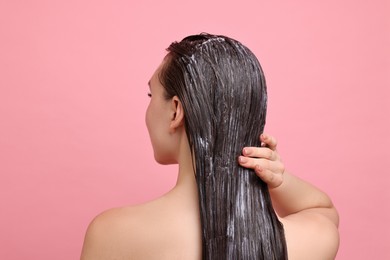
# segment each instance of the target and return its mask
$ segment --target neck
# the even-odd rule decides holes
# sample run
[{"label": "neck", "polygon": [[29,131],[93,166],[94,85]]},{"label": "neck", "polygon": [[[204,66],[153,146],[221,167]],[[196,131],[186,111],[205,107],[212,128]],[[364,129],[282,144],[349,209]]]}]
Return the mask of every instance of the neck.
[{"label": "neck", "polygon": [[195,173],[192,156],[187,137],[183,135],[180,142],[180,147],[177,158],[178,156],[179,171],[177,181],[174,189],[182,189],[189,193],[193,195],[197,198],[198,196],[197,186],[195,177]]}]

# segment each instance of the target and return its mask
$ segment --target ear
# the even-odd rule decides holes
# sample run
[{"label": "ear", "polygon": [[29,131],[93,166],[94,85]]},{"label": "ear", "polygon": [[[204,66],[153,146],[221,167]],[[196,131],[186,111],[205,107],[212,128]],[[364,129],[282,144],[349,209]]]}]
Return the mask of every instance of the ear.
[{"label": "ear", "polygon": [[171,114],[170,128],[169,132],[172,133],[176,132],[176,130],[180,127],[184,125],[184,112],[183,107],[181,102],[177,96],[174,96],[171,100],[171,110],[172,116]]}]

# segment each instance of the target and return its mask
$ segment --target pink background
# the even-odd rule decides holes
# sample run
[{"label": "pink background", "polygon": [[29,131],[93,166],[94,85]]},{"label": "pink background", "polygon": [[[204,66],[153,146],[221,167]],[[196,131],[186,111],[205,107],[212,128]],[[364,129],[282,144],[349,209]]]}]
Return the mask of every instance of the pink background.
[{"label": "pink background", "polygon": [[232,3],[225,1],[91,1],[19,1],[2,0],[0,7],[0,259],[75,259],[79,257],[86,226],[95,215],[107,208],[143,202],[161,195],[175,184],[176,166],[159,166],[154,160],[143,116],[148,103],[147,82],[164,55],[164,49],[173,41],[193,33],[208,32],[228,35],[242,41],[256,53],[266,73],[269,90],[269,110],[266,130],[279,139],[279,149],[288,170],[312,182],[331,195],[340,213],[341,245],[337,259],[390,259],[390,229],[389,154],[390,70],[390,6],[386,0],[366,1],[272,1],[244,0]]}]

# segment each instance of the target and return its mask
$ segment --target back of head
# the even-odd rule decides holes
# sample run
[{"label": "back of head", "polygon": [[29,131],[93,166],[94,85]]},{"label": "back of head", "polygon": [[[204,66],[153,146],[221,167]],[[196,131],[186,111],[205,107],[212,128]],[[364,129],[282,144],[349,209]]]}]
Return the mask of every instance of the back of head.
[{"label": "back of head", "polygon": [[273,209],[267,187],[251,170],[240,167],[236,160],[244,146],[259,146],[258,138],[264,127],[265,123],[267,97],[265,79],[258,60],[250,50],[237,41],[224,36],[202,34],[187,37],[180,42],[173,43],[168,49],[169,53],[159,76],[161,82],[165,89],[167,98],[178,96],[183,106],[185,114],[185,126],[191,149],[194,154],[197,184],[198,184],[203,237],[203,259],[287,259],[287,254],[283,228]]}]

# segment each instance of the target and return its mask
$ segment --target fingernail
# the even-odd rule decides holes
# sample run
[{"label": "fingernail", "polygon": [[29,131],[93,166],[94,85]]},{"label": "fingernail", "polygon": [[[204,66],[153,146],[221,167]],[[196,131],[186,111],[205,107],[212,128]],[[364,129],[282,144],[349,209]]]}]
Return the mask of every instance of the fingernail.
[{"label": "fingernail", "polygon": [[246,163],[247,161],[247,159],[245,157],[241,156],[239,156],[239,162],[242,163]]},{"label": "fingernail", "polygon": [[246,148],[244,148],[243,151],[244,155],[249,155],[250,151],[250,149]]},{"label": "fingernail", "polygon": [[267,138],[267,136],[263,134],[261,134],[262,139],[266,140]]}]

